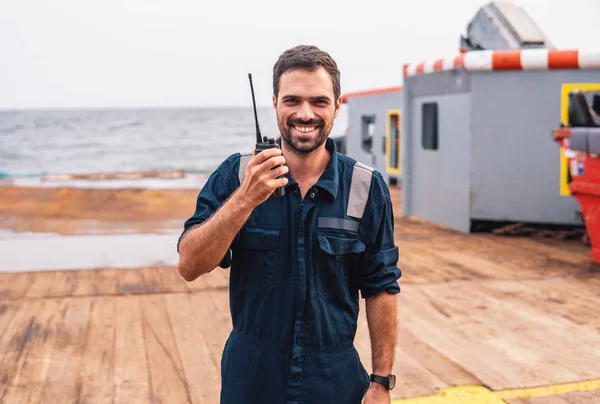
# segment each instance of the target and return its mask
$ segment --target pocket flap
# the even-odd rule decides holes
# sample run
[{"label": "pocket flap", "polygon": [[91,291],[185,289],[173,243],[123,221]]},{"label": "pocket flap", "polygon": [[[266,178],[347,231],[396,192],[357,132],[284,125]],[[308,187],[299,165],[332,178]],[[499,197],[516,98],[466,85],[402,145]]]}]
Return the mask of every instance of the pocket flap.
[{"label": "pocket flap", "polygon": [[319,243],[322,250],[328,254],[333,255],[342,255],[356,253],[362,253],[365,249],[365,245],[359,238],[353,237],[347,237],[330,235],[318,234]]},{"label": "pocket flap", "polygon": [[244,232],[244,242],[248,248],[256,250],[266,250],[271,249],[277,247],[279,241],[280,229],[257,227],[252,227],[250,228],[246,228]]}]

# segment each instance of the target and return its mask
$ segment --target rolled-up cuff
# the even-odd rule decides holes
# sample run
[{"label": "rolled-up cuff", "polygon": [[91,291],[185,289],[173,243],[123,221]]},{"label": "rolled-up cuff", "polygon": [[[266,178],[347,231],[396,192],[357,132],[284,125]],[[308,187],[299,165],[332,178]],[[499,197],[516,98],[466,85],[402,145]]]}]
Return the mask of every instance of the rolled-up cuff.
[{"label": "rolled-up cuff", "polygon": [[395,294],[400,293],[400,288],[398,281],[402,274],[401,270],[397,267],[398,257],[398,246],[390,249],[383,250],[363,263],[363,268],[362,272],[366,274],[361,280],[360,285],[361,297],[367,298],[375,295],[382,291],[386,291]]}]

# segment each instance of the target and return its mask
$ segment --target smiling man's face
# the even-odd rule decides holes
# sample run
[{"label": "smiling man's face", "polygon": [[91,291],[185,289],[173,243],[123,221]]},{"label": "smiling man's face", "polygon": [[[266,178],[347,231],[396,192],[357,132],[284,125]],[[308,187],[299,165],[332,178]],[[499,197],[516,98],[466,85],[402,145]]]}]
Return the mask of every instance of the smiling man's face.
[{"label": "smiling man's face", "polygon": [[340,103],[335,101],[333,83],[330,75],[324,68],[320,67],[313,71],[298,69],[291,70],[283,74],[280,78],[278,96],[273,98],[273,105],[276,111],[277,119],[283,142],[292,153],[301,156],[309,155],[323,145],[331,131],[335,118],[339,115]]}]

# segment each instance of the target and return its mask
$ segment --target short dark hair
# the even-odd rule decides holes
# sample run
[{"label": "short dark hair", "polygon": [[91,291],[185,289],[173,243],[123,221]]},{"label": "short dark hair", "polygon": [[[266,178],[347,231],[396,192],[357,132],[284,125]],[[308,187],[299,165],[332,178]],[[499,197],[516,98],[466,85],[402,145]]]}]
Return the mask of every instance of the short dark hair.
[{"label": "short dark hair", "polygon": [[278,59],[273,68],[273,93],[277,98],[279,90],[279,85],[280,77],[286,72],[290,70],[298,69],[310,71],[314,71],[320,67],[323,67],[328,72],[332,79],[335,101],[336,104],[341,93],[340,78],[340,72],[335,61],[328,53],[315,46],[309,45],[298,45],[283,52]]}]

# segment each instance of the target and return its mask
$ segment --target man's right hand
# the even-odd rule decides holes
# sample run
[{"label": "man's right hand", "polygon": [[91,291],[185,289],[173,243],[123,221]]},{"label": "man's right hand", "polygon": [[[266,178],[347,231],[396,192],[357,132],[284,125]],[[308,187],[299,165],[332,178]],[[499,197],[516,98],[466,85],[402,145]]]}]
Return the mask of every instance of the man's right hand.
[{"label": "man's right hand", "polygon": [[[289,172],[289,168],[285,165],[286,161],[282,154],[281,149],[274,148],[264,150],[252,157],[246,168],[244,181],[240,186],[239,193],[244,196],[244,199],[253,206],[257,206],[268,199],[278,187],[285,186],[288,182],[287,178],[282,176]],[[283,178],[276,178],[281,176]]]},{"label": "man's right hand", "polygon": [[285,160],[280,149],[272,148],[263,151],[252,157],[246,168],[244,181],[232,197],[228,200],[207,220],[200,226],[190,231],[181,240],[179,247],[180,257],[178,267],[180,274],[189,282],[201,275],[210,271],[218,265],[228,251],[233,239],[256,206],[268,199],[278,187],[286,185],[288,181],[286,177],[276,178],[286,174],[290,169],[285,165]]}]

